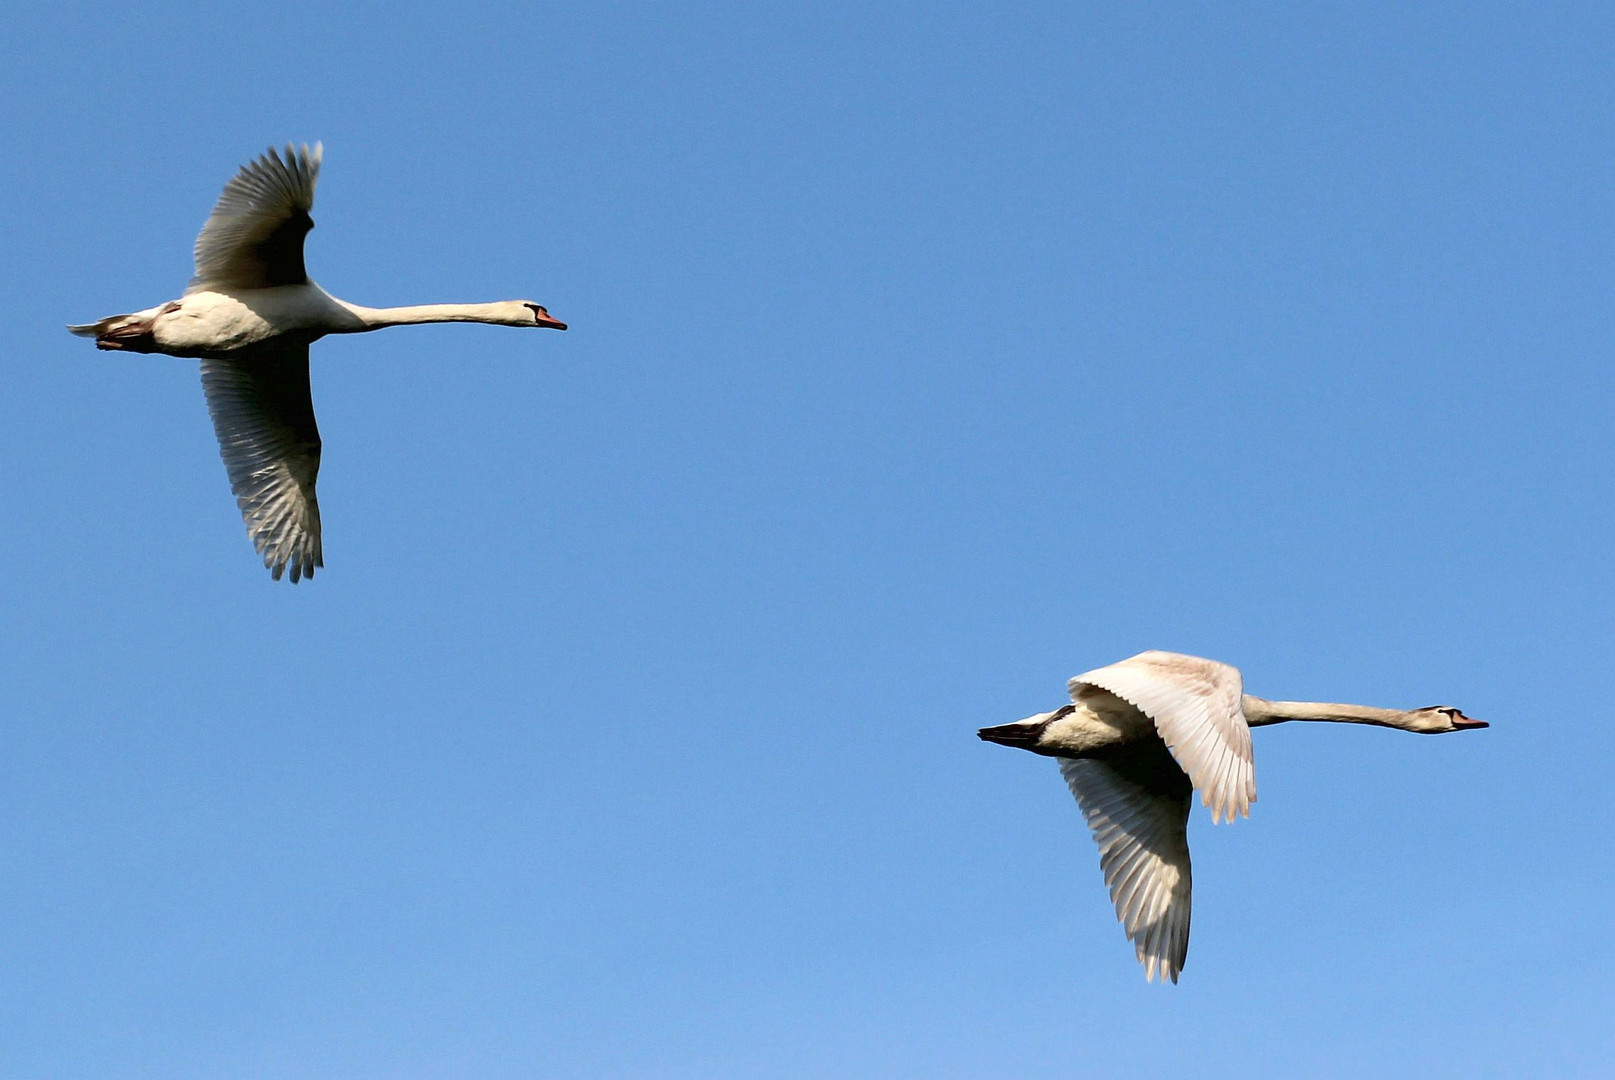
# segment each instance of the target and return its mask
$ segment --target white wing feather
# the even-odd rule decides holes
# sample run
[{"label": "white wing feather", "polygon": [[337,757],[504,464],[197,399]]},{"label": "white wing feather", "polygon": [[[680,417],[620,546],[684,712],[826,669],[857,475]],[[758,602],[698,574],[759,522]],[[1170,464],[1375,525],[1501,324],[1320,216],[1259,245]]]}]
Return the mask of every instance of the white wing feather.
[{"label": "white wing feather", "polygon": [[240,169],[228,183],[194,244],[195,272],[188,293],[210,288],[263,288],[307,282],[302,253],[304,237],[313,226],[310,214],[322,155],[321,144],[296,150],[288,143],[282,155],[273,148]]},{"label": "white wing feather", "polygon": [[277,581],[288,568],[293,583],[322,566],[320,517],[315,492],[321,445],[312,406],[306,343],[276,339],[265,345],[237,352],[228,359],[203,359],[202,378],[209,409],[232,487],[252,542]]},{"label": "white wing feather", "polygon": [[1154,721],[1156,729],[1209,808],[1215,822],[1249,815],[1249,805],[1256,800],[1253,753],[1249,729],[1241,708],[1242,678],[1237,668],[1215,661],[1163,651],[1146,651],[1129,659],[1076,676],[1067,684],[1074,698],[1084,685],[1101,688],[1134,705]]},{"label": "white wing feather", "polygon": [[1192,791],[1186,779],[1162,754],[1162,763],[1177,776],[1175,784],[1158,769],[1154,778],[1132,774],[1103,759],[1059,759],[1061,771],[1099,846],[1102,872],[1119,919],[1150,981],[1159,975],[1176,983],[1186,958],[1191,914],[1191,871],[1186,829]]}]

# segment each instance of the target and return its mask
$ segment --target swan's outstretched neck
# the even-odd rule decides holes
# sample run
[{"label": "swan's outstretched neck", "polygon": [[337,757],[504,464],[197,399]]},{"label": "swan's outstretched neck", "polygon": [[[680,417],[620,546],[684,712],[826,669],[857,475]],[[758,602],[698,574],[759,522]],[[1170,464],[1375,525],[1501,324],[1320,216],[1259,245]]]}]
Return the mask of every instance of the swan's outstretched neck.
[{"label": "swan's outstretched neck", "polygon": [[542,327],[565,330],[565,324],[551,318],[543,307],[528,301],[513,300],[487,303],[422,305],[384,308],[371,308],[338,301],[361,322],[351,332],[360,332],[401,325],[455,322],[468,322],[525,327]]},{"label": "swan's outstretched neck", "polygon": [[1253,727],[1290,721],[1315,721],[1366,724],[1389,727],[1420,734],[1435,734],[1488,727],[1487,723],[1467,716],[1459,709],[1449,706],[1433,706],[1410,710],[1399,710],[1330,703],[1271,701],[1245,694],[1242,698],[1242,709],[1248,725]]},{"label": "swan's outstretched neck", "polygon": [[1292,721],[1304,721],[1358,723],[1401,728],[1407,725],[1401,722],[1407,714],[1402,710],[1387,709],[1353,705],[1315,702],[1271,701],[1247,694],[1242,696],[1242,708],[1249,726],[1253,727]]}]

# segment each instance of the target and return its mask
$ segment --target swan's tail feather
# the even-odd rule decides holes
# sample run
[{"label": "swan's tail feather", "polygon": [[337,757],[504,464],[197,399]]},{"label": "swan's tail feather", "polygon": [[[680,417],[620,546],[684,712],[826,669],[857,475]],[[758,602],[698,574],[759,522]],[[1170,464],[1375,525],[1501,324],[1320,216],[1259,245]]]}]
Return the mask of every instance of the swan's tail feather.
[{"label": "swan's tail feather", "polygon": [[94,338],[99,349],[144,352],[158,352],[153,333],[153,326],[157,316],[163,313],[173,305],[166,305],[138,313],[113,315],[90,324],[70,325],[66,329],[78,336]]}]

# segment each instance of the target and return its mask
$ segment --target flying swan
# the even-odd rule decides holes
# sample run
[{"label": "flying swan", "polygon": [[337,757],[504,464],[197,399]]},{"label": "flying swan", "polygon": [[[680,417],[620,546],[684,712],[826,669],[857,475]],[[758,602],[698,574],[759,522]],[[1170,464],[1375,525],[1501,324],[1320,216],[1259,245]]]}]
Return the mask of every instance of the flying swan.
[{"label": "flying swan", "polygon": [[444,304],[374,309],[335,299],[307,277],[303,252],[322,155],[321,144],[295,149],[289,143],[282,154],[272,149],[244,167],[228,183],[194,244],[195,274],[182,297],[156,307],[67,328],[76,335],[95,338],[97,348],[200,358],[203,387],[222,456],[249,535],[275,580],[287,572],[294,583],[323,566],[319,512],[315,492],[321,445],[312,406],[308,361],[310,343],[328,334],[364,332],[408,323],[469,322],[566,330],[542,305],[522,300],[475,304]]},{"label": "flying swan", "polygon": [[1271,701],[1243,693],[1241,672],[1225,663],[1170,652],[1150,651],[1077,676],[1067,683],[1072,703],[1010,724],[980,729],[979,738],[1056,758],[1100,849],[1101,868],[1119,919],[1150,981],[1158,974],[1176,983],[1186,958],[1190,923],[1191,877],[1186,831],[1192,792],[1197,789],[1216,822],[1248,814],[1256,795],[1250,728],[1294,720],[1370,724],[1430,735],[1489,726],[1451,707],[1438,706],[1406,711],[1327,703]]}]

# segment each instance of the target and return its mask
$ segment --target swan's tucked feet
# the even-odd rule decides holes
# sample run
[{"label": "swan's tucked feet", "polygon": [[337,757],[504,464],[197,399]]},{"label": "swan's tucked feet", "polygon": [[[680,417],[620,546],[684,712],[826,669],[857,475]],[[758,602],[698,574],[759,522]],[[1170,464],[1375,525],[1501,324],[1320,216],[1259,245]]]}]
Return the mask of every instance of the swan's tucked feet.
[{"label": "swan's tucked feet", "polygon": [[98,335],[95,342],[98,349],[116,351],[131,351],[143,353],[152,353],[159,350],[153,331],[153,320],[129,321],[110,328]]},{"label": "swan's tucked feet", "polygon": [[147,353],[163,351],[155,337],[154,330],[157,319],[178,309],[180,302],[170,302],[156,308],[136,313],[112,316],[91,324],[68,326],[69,331],[79,336],[94,337],[98,349]]}]

